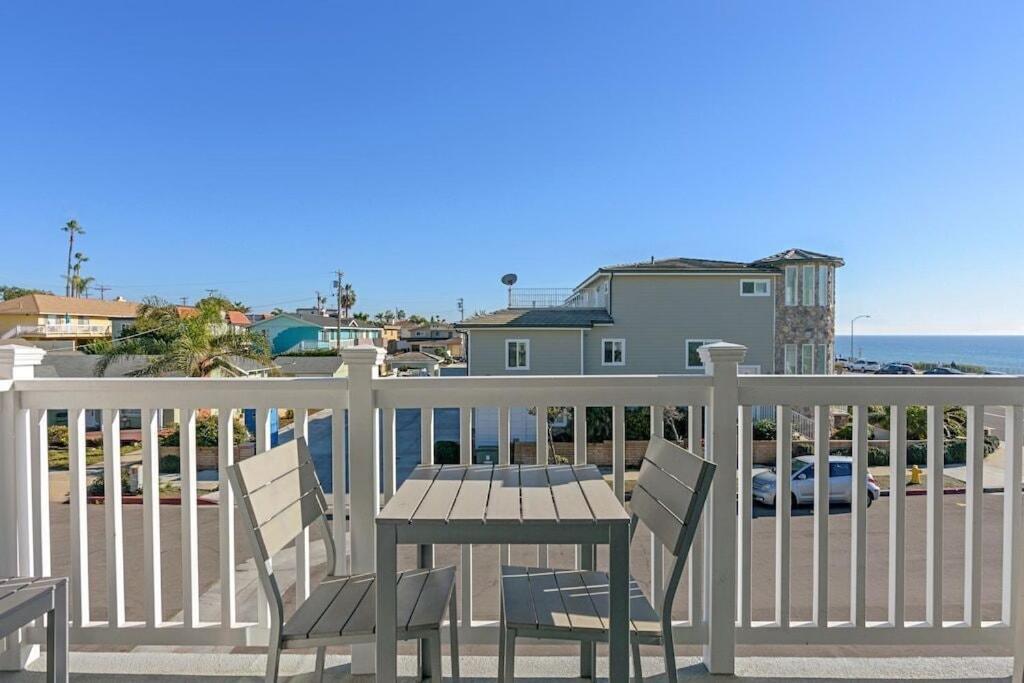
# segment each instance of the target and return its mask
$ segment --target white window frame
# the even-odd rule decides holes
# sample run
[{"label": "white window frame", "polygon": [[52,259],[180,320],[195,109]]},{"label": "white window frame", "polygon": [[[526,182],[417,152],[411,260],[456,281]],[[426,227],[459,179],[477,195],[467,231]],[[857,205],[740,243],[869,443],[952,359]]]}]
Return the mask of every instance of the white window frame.
[{"label": "white window frame", "polygon": [[801,345],[800,354],[800,374],[808,375],[809,374],[814,374],[814,359],[815,345],[811,343],[805,343]]},{"label": "white window frame", "polygon": [[817,344],[817,354],[815,360],[817,361],[816,372],[815,374],[830,374],[830,344]]},{"label": "white window frame", "polygon": [[685,366],[687,370],[704,370],[704,365],[700,361],[695,365],[690,365],[690,353],[689,351],[691,343],[697,343],[701,346],[722,341],[719,339],[699,339],[686,339],[684,346],[684,356]]},{"label": "white window frame", "polygon": [[[740,283],[740,295],[746,297],[763,297],[771,295],[771,281],[768,279],[743,279]],[[749,293],[744,292],[744,287],[747,283],[751,283],[753,286],[753,291]],[[758,292],[757,290],[759,285],[764,285],[764,292]]]},{"label": "white window frame", "polygon": [[[505,368],[507,371],[530,370],[530,339],[510,338],[505,340],[504,347],[504,358]],[[525,347],[526,365],[509,366],[509,361],[508,346],[512,343],[521,344]]]},{"label": "white window frame", "polygon": [[823,265],[819,265],[817,282],[818,290],[818,304],[823,307],[829,306],[829,296],[830,290],[828,285],[829,281],[829,266]]},{"label": "white window frame", "polygon": [[802,266],[800,293],[801,291],[801,305],[810,306],[815,304],[815,266],[812,264]]},{"label": "white window frame", "polygon": [[[601,351],[601,362],[602,366],[626,366],[626,340],[623,338],[602,338]],[[612,361],[610,362],[606,361],[606,344],[620,344],[621,361]],[[613,358],[614,356],[614,349],[613,351]]]},{"label": "white window frame", "polygon": [[785,305],[790,306],[797,304],[799,292],[798,291],[798,270],[797,266],[785,266]]},{"label": "white window frame", "polygon": [[797,374],[799,369],[798,346],[797,344],[784,344],[784,374],[789,375]]}]

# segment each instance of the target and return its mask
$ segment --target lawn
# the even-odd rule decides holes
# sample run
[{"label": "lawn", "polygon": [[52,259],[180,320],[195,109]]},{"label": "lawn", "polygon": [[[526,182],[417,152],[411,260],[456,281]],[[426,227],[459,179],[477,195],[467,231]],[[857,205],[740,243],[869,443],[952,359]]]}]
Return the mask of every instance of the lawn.
[{"label": "lawn", "polygon": [[[49,468],[52,470],[68,470],[69,466],[68,461],[68,448],[50,447],[48,453]],[[102,462],[103,458],[103,446],[91,446],[86,448],[86,453],[85,458],[87,466]],[[121,454],[124,455],[137,452],[141,447],[137,444],[130,444],[121,446]]]}]

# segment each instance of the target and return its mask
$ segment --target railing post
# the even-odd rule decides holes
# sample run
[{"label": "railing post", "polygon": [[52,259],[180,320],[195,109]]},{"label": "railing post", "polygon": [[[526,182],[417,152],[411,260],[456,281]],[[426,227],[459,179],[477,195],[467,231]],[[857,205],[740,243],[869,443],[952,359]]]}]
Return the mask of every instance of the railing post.
[{"label": "railing post", "polygon": [[[349,502],[351,557],[351,570],[353,574],[375,571],[375,519],[379,509],[379,479],[378,420],[372,384],[385,355],[384,349],[370,346],[355,346],[342,349],[342,358],[348,369],[349,431]],[[373,645],[355,645],[352,649],[352,674],[368,674],[374,672],[375,656]],[[345,467],[339,453],[334,453],[333,468]],[[336,506],[335,524],[340,523]]]},{"label": "railing post", "polygon": [[702,653],[703,662],[711,674],[734,674],[737,580],[737,513],[736,509],[738,428],[737,421],[739,402],[737,372],[739,363],[744,359],[747,348],[741,345],[719,342],[701,347],[699,352],[706,373],[712,377],[712,383],[708,415],[710,424],[706,452],[717,467],[706,512],[710,531],[708,535],[709,547],[705,555],[707,578],[705,612],[708,629],[708,638]]},{"label": "railing post", "polygon": [[[29,410],[22,408],[10,380],[31,379],[34,375],[34,366],[40,364],[46,352],[34,347],[14,345],[0,346],[0,576],[14,576],[33,573],[33,535],[32,522],[34,515],[31,479],[32,475]],[[6,649],[0,651],[0,670],[20,670],[38,654],[38,647],[23,644],[16,632],[6,639]],[[40,471],[40,476],[47,477],[48,473]]]}]

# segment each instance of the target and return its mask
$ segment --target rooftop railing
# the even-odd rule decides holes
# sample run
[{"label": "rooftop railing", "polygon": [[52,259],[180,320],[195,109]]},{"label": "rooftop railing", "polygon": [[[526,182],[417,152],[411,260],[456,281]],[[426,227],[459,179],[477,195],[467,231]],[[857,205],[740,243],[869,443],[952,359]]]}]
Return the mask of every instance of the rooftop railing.
[{"label": "rooftop railing", "polygon": [[509,292],[509,308],[605,308],[607,304],[605,294],[592,290],[577,291],[570,288],[520,288],[512,287]]}]

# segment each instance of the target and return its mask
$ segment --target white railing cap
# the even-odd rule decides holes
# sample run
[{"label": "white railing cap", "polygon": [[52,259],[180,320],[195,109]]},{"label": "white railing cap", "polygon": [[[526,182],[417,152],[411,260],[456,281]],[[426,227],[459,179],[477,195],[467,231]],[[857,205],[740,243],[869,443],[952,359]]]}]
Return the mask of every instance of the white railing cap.
[{"label": "white railing cap", "polygon": [[366,345],[360,346],[343,347],[341,351],[341,356],[344,363],[350,365],[380,365],[383,361],[386,355],[385,350],[379,347]]},{"label": "white railing cap", "polygon": [[747,352],[747,347],[740,344],[725,342],[715,342],[699,347],[698,352],[703,363],[717,363],[734,362],[739,363],[743,361]]},{"label": "white railing cap", "polygon": [[31,378],[34,374],[33,368],[41,363],[46,354],[44,350],[36,347],[19,345],[2,345],[0,349],[0,379],[18,379]]}]

